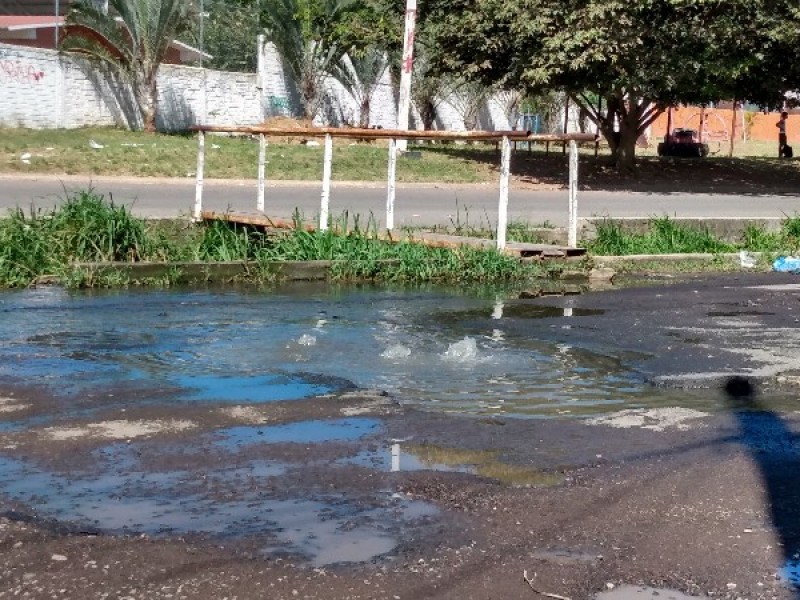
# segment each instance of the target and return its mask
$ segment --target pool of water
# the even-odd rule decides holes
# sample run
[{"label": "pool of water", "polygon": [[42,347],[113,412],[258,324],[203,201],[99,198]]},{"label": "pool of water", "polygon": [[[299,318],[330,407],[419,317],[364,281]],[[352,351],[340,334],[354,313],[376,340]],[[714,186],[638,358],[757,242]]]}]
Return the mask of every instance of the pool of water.
[{"label": "pool of water", "polygon": [[[335,289],[302,285],[267,293],[239,290],[68,292],[55,288],[0,293],[0,380],[46,385],[62,396],[102,393],[102,389],[122,385],[137,392],[138,401],[146,401],[149,391],[171,389],[172,402],[253,403],[300,399],[341,389],[349,385],[387,390],[403,401],[435,410],[545,417],[608,411],[618,406],[635,407],[664,403],[668,392],[654,393],[632,366],[638,357],[620,356],[611,349],[582,347],[557,343],[555,331],[598,313],[501,302],[497,298],[467,295],[440,289],[418,291],[364,288]],[[503,324],[507,317],[537,319],[542,323],[535,337],[516,335]]]},{"label": "pool of water", "polygon": [[[316,413],[291,423],[270,423],[262,405],[282,403],[282,411],[302,400],[360,388],[386,390],[402,403],[428,410],[525,418],[580,417],[627,408],[653,407],[686,402],[686,391],[653,390],[635,368],[640,356],[621,353],[615,348],[562,343],[557,332],[604,313],[504,301],[501,295],[466,294],[443,289],[336,288],[308,285],[261,292],[250,289],[144,290],[73,292],[49,288],[0,293],[0,382],[11,396],[0,401],[0,496],[31,514],[89,530],[170,535],[175,533],[259,539],[261,553],[297,555],[313,565],[365,561],[391,552],[418,523],[437,517],[436,507],[395,493],[391,486],[347,491],[338,484],[366,471],[386,474],[428,470],[486,477],[512,485],[552,485],[561,481],[551,475],[502,464],[492,452],[471,452],[388,439],[381,419],[363,416],[317,418]],[[155,415],[175,409],[186,420],[166,419],[166,423],[185,423],[177,437],[159,441],[157,426],[132,440],[121,437],[87,440],[90,432],[134,431],[146,425],[126,416],[143,405]],[[27,386],[36,386],[40,404],[25,410],[12,396]],[[24,433],[33,429],[38,456],[26,456]],[[523,334],[506,324],[512,317],[535,323]],[[71,463],[56,455],[71,447],[83,456]],[[313,448],[324,443],[340,448],[333,458]],[[254,419],[237,422],[232,413]],[[297,473],[311,468],[306,480]],[[52,442],[50,455],[41,447]]]}]

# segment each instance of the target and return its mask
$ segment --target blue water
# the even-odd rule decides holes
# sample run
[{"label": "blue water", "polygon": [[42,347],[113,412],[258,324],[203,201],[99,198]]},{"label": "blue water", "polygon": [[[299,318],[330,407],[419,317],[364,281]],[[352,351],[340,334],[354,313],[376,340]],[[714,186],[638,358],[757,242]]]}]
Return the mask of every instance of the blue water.
[{"label": "blue water", "polygon": [[[653,401],[651,390],[623,361],[582,348],[560,346],[551,340],[551,322],[536,339],[505,330],[496,298],[472,296],[441,289],[415,290],[352,288],[341,290],[318,286],[294,286],[268,292],[249,290],[135,290],[104,292],[68,292],[55,288],[0,293],[0,380],[48,385],[55,394],[77,397],[122,385],[136,391],[139,402],[168,388],[173,402],[252,403],[300,399],[353,386],[386,390],[405,401],[438,410],[530,416],[554,416],[569,412],[585,415],[592,407],[639,406]],[[468,339],[474,343],[475,353],[454,356],[450,349]]]},{"label": "blue water", "polygon": [[244,403],[260,403],[283,400],[297,400],[327,393],[333,390],[331,386],[315,384],[305,381],[300,377],[269,375],[265,376],[183,375],[172,380],[188,392],[186,398],[190,400]]},{"label": "blue water", "polygon": [[[555,309],[527,316],[549,320],[538,336],[521,335],[504,326],[499,299],[442,289],[406,290],[304,285],[263,292],[250,289],[79,291],[46,288],[0,293],[0,390],[35,403],[28,413],[0,412],[0,496],[37,516],[104,531],[162,534],[192,532],[221,536],[265,536],[263,551],[296,553],[318,566],[344,561],[364,561],[390,552],[414,522],[436,516],[436,508],[384,490],[358,502],[357,492],[324,487],[307,498],[280,483],[308,466],[305,453],[262,444],[361,443],[352,453],[313,467],[318,469],[437,470],[473,471],[472,465],[432,465],[387,445],[381,419],[369,417],[334,418],[275,424],[230,426],[232,404],[254,405],[319,398],[315,406],[338,401],[328,395],[361,387],[388,391],[399,402],[433,410],[526,417],[577,416],[658,401],[655,394],[623,360],[586,348],[563,346],[552,340],[553,319],[569,318]],[[64,449],[88,454],[75,457],[76,472],[47,468],[13,444],[28,429],[125,418],[138,406],[172,409],[200,426],[170,438],[139,438],[129,443],[88,441],[52,442],[45,435],[38,450],[53,456]],[[269,414],[269,407],[250,413],[260,418]],[[213,430],[214,414],[226,424]]]},{"label": "blue water", "polygon": [[353,441],[365,436],[376,432],[380,427],[380,420],[368,418],[351,418],[329,421],[303,421],[285,425],[265,426],[239,426],[218,430],[215,435],[220,438],[216,445],[231,451],[248,445],[262,443],[298,443],[302,444],[315,443]]}]

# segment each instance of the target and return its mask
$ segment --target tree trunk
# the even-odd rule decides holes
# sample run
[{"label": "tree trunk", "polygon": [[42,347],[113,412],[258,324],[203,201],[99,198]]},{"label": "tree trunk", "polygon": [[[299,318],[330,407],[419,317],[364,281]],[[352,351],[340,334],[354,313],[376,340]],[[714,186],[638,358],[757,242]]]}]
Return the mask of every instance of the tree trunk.
[{"label": "tree trunk", "polygon": [[141,115],[143,130],[152,133],[156,131],[157,101],[157,91],[156,74],[151,77],[135,77],[132,83],[135,98]]},{"label": "tree trunk", "polygon": [[318,111],[318,89],[317,82],[313,74],[304,73],[300,82],[301,92],[301,98],[303,114],[304,118],[312,123]]},{"label": "tree trunk", "polygon": [[[617,92],[602,97],[598,107],[594,107],[587,97],[579,95],[571,97],[598,128],[603,137],[607,140],[611,153],[612,162],[618,170],[626,172],[634,171],[636,156],[636,145],[639,138],[653,121],[664,109],[653,105],[652,101],[629,93]],[[601,107],[605,99],[605,110]]]},{"label": "tree trunk", "polygon": [[370,117],[371,103],[371,99],[369,95],[365,95],[361,102],[360,108],[359,119],[359,128],[369,128]]},{"label": "tree trunk", "polygon": [[619,133],[619,142],[613,154],[615,164],[618,170],[624,172],[632,172],[635,167],[635,159],[636,144],[638,137],[638,128],[625,127],[623,124]]},{"label": "tree trunk", "polygon": [[418,105],[418,109],[424,130],[428,131],[432,130],[435,122],[436,114],[436,109],[432,101],[425,99]]}]

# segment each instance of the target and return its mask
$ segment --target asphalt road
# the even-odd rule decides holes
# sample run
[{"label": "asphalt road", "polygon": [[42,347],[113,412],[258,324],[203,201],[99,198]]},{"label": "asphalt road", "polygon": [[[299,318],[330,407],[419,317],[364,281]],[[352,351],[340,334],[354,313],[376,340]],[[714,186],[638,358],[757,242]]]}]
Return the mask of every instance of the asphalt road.
[{"label": "asphalt road", "polygon": [[[90,187],[119,203],[131,206],[134,213],[141,216],[159,218],[187,216],[191,213],[195,192],[193,179],[157,179],[39,175],[26,177],[0,176],[0,211],[17,206],[49,208],[63,200],[65,193]],[[709,194],[582,191],[579,195],[579,217],[644,218],[667,215],[674,218],[727,218],[778,219],[800,213],[800,195]],[[456,223],[477,226],[496,223],[499,191],[496,185],[405,184],[398,186],[395,213],[395,225],[450,225]],[[535,225],[545,223],[564,227],[568,219],[566,190],[511,189],[508,218]],[[289,218],[297,208],[309,219],[319,214],[320,184],[316,182],[269,182],[266,194],[266,213],[273,218]],[[334,182],[331,196],[330,213],[335,216],[345,211],[367,217],[371,214],[381,223],[385,220],[386,188],[380,183],[347,184]],[[254,211],[256,202],[256,181],[208,180],[205,184],[203,209]]]}]

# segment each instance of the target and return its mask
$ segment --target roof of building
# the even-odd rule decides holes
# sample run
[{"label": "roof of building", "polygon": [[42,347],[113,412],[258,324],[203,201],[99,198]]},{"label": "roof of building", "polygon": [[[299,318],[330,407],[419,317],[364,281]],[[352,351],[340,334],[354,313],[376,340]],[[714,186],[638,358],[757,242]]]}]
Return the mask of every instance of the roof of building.
[{"label": "roof of building", "polygon": [[[7,15],[0,15],[0,31],[4,30],[9,31],[21,31],[48,28],[63,27],[65,22],[65,17],[47,16]],[[210,54],[203,52],[199,49],[178,40],[173,40],[170,45],[181,53],[181,59],[184,61],[194,61],[202,59],[206,60],[212,58]]]},{"label": "roof of building", "polygon": [[5,29],[11,31],[45,28],[51,28],[64,25],[64,17],[46,16],[10,15],[0,15],[0,29]]}]

